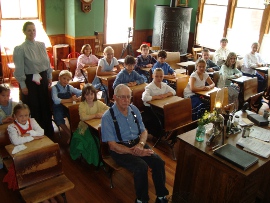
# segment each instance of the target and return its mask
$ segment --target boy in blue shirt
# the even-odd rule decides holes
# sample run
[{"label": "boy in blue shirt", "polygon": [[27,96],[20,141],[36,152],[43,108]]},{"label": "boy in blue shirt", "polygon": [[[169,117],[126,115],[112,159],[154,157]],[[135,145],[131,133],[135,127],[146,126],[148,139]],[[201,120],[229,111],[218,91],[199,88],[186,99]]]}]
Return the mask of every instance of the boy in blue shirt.
[{"label": "boy in blue shirt", "polygon": [[134,57],[132,56],[127,55],[125,58],[124,62],[124,66],[125,68],[119,72],[113,84],[113,90],[117,85],[122,84],[124,84],[130,87],[138,85],[144,83],[144,78],[135,71],[134,69],[136,62]]},{"label": "boy in blue shirt", "polygon": [[82,91],[76,88],[75,88],[71,85],[69,85],[69,82],[72,78],[72,73],[67,70],[62,70],[59,75],[59,80],[56,85],[55,84],[52,88],[53,111],[53,114],[55,123],[63,129],[63,131],[69,136],[68,141],[67,141],[69,145],[71,135],[70,131],[66,125],[65,122],[64,118],[69,116],[68,109],[62,105],[64,103],[80,101],[81,97]]},{"label": "boy in blue shirt", "polygon": [[176,77],[176,73],[175,73],[174,69],[171,68],[169,64],[165,62],[166,58],[167,58],[167,54],[166,51],[162,51],[164,50],[158,52],[158,62],[152,67],[152,71],[153,73],[156,68],[161,68],[164,72],[164,78],[163,82],[167,83],[169,82],[165,79],[171,79]]}]

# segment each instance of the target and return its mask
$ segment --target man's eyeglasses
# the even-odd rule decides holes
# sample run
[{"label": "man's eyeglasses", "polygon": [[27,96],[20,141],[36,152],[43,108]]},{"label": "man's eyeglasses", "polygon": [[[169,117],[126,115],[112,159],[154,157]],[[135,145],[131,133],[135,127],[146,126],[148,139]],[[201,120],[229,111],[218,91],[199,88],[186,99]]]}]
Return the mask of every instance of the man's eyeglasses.
[{"label": "man's eyeglasses", "polygon": [[131,99],[133,97],[129,95],[116,95],[117,98],[118,96],[118,98],[123,100],[126,99]]}]

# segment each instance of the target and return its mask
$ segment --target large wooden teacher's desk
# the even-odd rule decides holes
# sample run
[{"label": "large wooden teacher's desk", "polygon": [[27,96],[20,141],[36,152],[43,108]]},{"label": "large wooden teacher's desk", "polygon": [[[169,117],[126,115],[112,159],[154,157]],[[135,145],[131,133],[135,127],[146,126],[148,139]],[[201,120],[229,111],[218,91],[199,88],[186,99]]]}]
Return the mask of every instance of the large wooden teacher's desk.
[{"label": "large wooden teacher's desk", "polygon": [[[255,202],[256,197],[259,202],[270,202],[270,158],[266,159],[258,156],[259,162],[249,168],[245,171],[240,169],[227,161],[214,155],[212,150],[206,145],[207,136],[203,142],[195,141],[196,128],[178,136],[180,142],[179,147],[179,151],[174,183],[173,194],[173,202],[179,202],[180,199],[185,197],[186,202],[195,203],[199,202],[202,203],[213,203],[218,202],[235,203],[244,202],[242,203]],[[241,136],[241,133],[234,135],[230,135],[230,137],[225,139],[225,142],[237,147],[240,148],[236,143]],[[240,112],[240,117],[246,117],[246,113]]]}]

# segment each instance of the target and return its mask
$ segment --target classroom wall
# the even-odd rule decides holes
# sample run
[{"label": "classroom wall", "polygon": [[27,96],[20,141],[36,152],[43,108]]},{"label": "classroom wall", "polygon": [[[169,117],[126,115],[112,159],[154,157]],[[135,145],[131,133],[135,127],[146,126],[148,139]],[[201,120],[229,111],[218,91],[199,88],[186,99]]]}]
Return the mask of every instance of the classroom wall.
[{"label": "classroom wall", "polygon": [[[46,30],[48,35],[64,34],[75,37],[86,36],[94,36],[94,31],[103,32],[104,22],[104,0],[97,0],[93,1],[92,5],[92,9],[89,13],[85,13],[81,11],[81,2],[77,0],[45,0],[46,24]],[[153,22],[155,9],[155,5],[169,5],[171,0],[136,0],[136,9],[135,26],[135,30],[153,29]],[[198,4],[198,0],[189,0],[189,7],[193,7],[190,31],[194,33],[195,28],[196,15]]]}]

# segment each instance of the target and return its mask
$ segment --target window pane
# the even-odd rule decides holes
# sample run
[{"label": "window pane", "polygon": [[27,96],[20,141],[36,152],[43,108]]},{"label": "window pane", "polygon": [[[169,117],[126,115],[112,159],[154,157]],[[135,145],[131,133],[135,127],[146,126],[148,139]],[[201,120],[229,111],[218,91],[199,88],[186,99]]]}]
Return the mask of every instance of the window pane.
[{"label": "window pane", "polygon": [[1,0],[1,4],[2,18],[18,18],[16,19],[23,18],[38,18],[37,0]]},{"label": "window pane", "polygon": [[[108,7],[107,16],[107,25],[106,42],[107,44],[122,43],[127,42],[128,40],[128,27],[133,27],[132,23],[131,25],[132,20],[130,20],[130,1],[128,0],[108,0],[108,2],[107,9]],[[121,11],[119,11],[119,7],[121,7]]]},{"label": "window pane", "polygon": [[237,7],[241,7],[252,8],[264,9],[265,8],[264,4],[264,0],[238,0],[237,3]]},{"label": "window pane", "polygon": [[214,48],[219,46],[219,42],[220,40],[223,36],[224,25],[226,16],[227,7],[225,6],[205,5],[203,14],[202,23],[198,28],[197,37],[197,41],[200,45],[208,47]]},{"label": "window pane", "polygon": [[20,18],[20,11],[19,0],[12,0],[12,4],[10,0],[1,0],[1,4],[2,18]]},{"label": "window pane", "polygon": [[22,3],[21,4],[21,18],[38,18],[38,13],[37,0],[20,0],[24,2]]},{"label": "window pane", "polygon": [[259,40],[260,27],[262,18],[263,10],[251,9],[240,8],[236,8],[234,16],[233,25],[231,30],[229,30],[228,35],[228,39],[230,44],[231,50],[238,53],[239,54],[243,55],[249,52],[250,51],[250,47],[252,43]]}]

